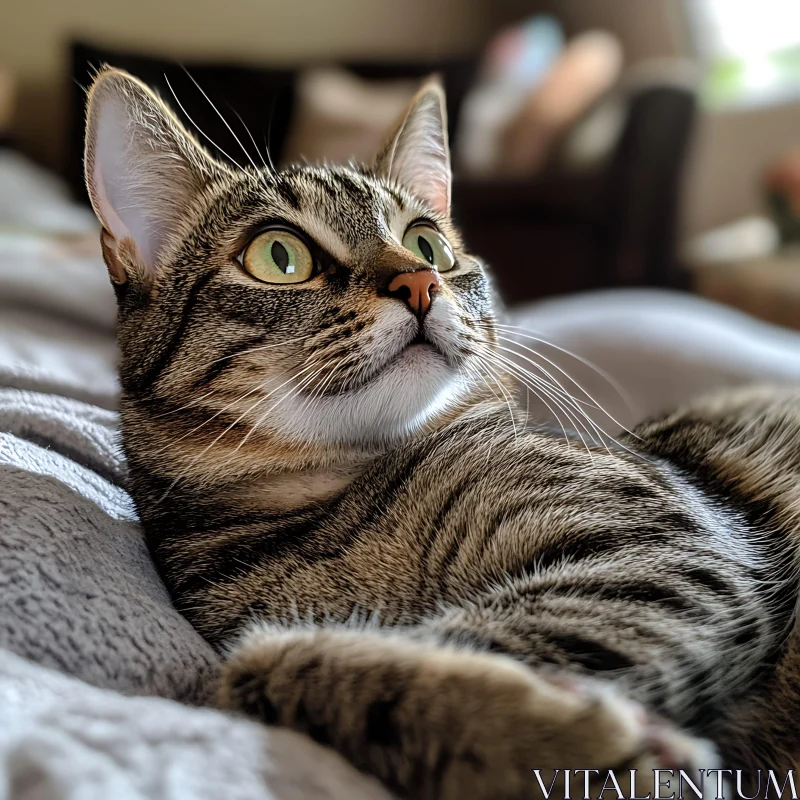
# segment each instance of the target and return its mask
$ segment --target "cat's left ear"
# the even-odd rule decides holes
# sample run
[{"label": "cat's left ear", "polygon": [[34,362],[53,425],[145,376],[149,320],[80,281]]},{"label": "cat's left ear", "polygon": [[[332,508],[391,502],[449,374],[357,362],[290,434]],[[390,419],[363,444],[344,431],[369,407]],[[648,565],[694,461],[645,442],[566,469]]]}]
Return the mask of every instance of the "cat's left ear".
[{"label": "cat's left ear", "polygon": [[450,156],[447,132],[447,118],[444,91],[438,78],[431,78],[425,83],[412,100],[402,118],[375,161],[374,170],[380,176],[400,184],[429,204],[436,211],[445,215],[449,213],[451,193],[451,177]]},{"label": "cat's left ear", "polygon": [[102,243],[104,256],[112,278],[117,284],[134,280],[146,287],[152,287],[161,275],[170,249],[180,243],[181,233],[187,222],[192,203],[206,185],[225,170],[202,149],[163,102],[139,80],[122,71],[106,68],[99,73],[90,89],[88,99],[85,162],[86,185],[93,207],[103,227]]}]

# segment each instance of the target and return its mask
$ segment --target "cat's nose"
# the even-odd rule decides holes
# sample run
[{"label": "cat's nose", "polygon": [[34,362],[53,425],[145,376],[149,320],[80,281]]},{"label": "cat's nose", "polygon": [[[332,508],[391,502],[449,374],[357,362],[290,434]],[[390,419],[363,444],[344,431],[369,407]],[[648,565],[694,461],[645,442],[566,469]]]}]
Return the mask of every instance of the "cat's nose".
[{"label": "cat's nose", "polygon": [[402,272],[396,275],[388,285],[388,292],[392,296],[405,301],[414,313],[421,319],[428,311],[432,301],[432,294],[438,290],[441,284],[441,279],[437,271],[430,269],[422,269],[411,272]]}]

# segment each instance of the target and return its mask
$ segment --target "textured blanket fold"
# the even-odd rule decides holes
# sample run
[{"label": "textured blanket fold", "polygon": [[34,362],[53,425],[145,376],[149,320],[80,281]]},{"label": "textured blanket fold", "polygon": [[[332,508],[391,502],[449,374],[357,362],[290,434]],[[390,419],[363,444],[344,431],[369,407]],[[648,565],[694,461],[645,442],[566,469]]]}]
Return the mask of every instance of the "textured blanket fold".
[{"label": "textured blanket fold", "polygon": [[115,414],[60,396],[5,390],[0,392],[0,417],[7,432],[0,434],[0,531],[0,644],[19,654],[95,684],[133,694],[152,694],[194,703],[207,701],[217,661],[213,651],[172,607],[150,559],[129,497],[118,485],[124,472],[115,441]]},{"label": "textured blanket fold", "polygon": [[314,797],[335,800],[388,800],[388,795],[373,780],[356,772],[334,753],[287,731],[274,731],[206,709],[187,708],[161,698],[130,698],[111,691],[97,689],[26,661],[7,652],[0,652],[0,800],[243,800],[309,800]]}]

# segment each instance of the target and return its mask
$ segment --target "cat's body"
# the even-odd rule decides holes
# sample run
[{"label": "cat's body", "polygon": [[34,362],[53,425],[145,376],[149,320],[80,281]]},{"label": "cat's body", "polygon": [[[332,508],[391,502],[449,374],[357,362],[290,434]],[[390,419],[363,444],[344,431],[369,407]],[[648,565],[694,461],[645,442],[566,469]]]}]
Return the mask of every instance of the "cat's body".
[{"label": "cat's body", "polygon": [[[701,736],[718,745],[724,767],[789,769],[800,761],[800,643],[794,630],[800,558],[800,391],[745,392],[698,404],[604,448],[528,426],[511,399],[492,314],[489,290],[481,266],[463,251],[448,216],[449,176],[440,97],[434,88],[423,92],[372,170],[299,168],[282,175],[223,169],[205,156],[142,86],[121,73],[106,72],[92,90],[87,157],[90,192],[104,227],[104,251],[119,297],[123,428],[134,496],[156,560],[178,607],[215,645],[231,645],[249,630],[230,658],[221,695],[227,706],[307,732],[410,797],[519,798],[533,795],[532,768],[718,767]],[[288,225],[308,236],[316,270],[292,286],[253,280],[247,244]],[[446,236],[457,255],[441,274],[400,245],[421,221]],[[647,716],[629,697],[683,729]],[[161,192],[156,208],[142,196]],[[149,211],[137,218],[130,199]]]}]

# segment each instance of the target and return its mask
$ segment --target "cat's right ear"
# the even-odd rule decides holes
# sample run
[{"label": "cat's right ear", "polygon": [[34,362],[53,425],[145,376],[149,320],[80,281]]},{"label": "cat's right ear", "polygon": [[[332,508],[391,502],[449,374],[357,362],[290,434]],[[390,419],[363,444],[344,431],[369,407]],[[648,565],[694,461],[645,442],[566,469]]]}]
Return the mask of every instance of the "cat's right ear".
[{"label": "cat's right ear", "polygon": [[403,116],[375,160],[374,169],[378,175],[401,184],[425,201],[436,211],[444,215],[449,215],[451,188],[451,171],[447,129],[447,117],[444,91],[438,77],[432,76],[423,85],[411,101]]},{"label": "cat's right ear", "polygon": [[187,207],[204,185],[225,169],[201,148],[162,101],[139,80],[120,70],[106,69],[99,73],[88,93],[85,159],[85,179],[93,208],[103,227],[102,242],[103,252],[112,280],[120,284],[132,279],[150,287],[155,282],[169,250],[179,242]]}]

